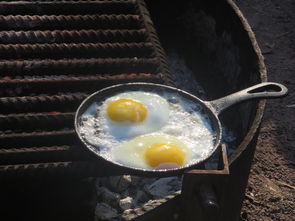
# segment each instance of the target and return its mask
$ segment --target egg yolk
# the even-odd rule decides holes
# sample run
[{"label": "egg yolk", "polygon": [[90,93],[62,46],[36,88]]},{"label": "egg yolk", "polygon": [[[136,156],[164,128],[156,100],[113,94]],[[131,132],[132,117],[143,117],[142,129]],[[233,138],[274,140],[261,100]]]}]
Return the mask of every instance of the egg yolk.
[{"label": "egg yolk", "polygon": [[174,163],[180,166],[184,165],[185,158],[185,154],[181,149],[176,146],[169,144],[158,143],[148,147],[145,153],[145,158],[148,164],[152,167],[156,167],[164,163]]},{"label": "egg yolk", "polygon": [[130,99],[119,99],[110,103],[107,109],[107,113],[110,119],[116,122],[130,121],[135,122],[140,122],[144,121],[147,115],[147,109],[145,105],[137,101]]}]

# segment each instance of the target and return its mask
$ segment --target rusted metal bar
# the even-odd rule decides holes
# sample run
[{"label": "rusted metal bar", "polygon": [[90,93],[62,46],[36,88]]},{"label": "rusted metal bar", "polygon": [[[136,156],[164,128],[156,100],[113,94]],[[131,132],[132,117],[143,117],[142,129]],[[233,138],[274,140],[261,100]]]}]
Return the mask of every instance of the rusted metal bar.
[{"label": "rusted metal bar", "polygon": [[23,148],[30,147],[45,146],[66,145],[74,144],[79,142],[75,132],[73,129],[69,129],[71,130],[52,131],[48,132],[41,131],[43,132],[20,133],[2,134],[0,136],[0,148],[8,148],[19,147],[21,144]]},{"label": "rusted metal bar", "polygon": [[62,145],[58,146],[48,146],[34,147],[30,147],[24,148],[20,146],[21,147],[5,148],[0,148],[0,153],[3,154],[23,153],[30,152],[38,152],[55,151],[59,151],[68,150],[72,148],[71,146],[65,145]]},{"label": "rusted metal bar", "polygon": [[65,29],[69,30],[74,29],[131,29],[137,29],[141,28],[138,15],[94,15],[7,15],[9,16],[0,15],[0,30],[23,30],[54,30]]},{"label": "rusted metal bar", "polygon": [[138,1],[136,1],[136,9],[141,16],[142,16],[142,21],[141,19],[142,25],[143,27],[147,27],[147,32],[148,32],[147,36],[148,40],[152,42],[154,47],[155,55],[161,62],[160,63],[160,68],[162,73],[164,73],[164,76],[167,76],[165,80],[167,84],[173,86],[174,84],[173,80],[169,77],[170,76],[170,72],[168,66],[167,57],[160,43],[157,33],[155,29],[149,13],[146,6],[145,2],[142,0]]},{"label": "rusted metal bar", "polygon": [[111,42],[146,42],[147,38],[145,29],[133,30],[128,30],[124,29],[118,30],[95,30],[91,29],[89,30],[71,30],[39,31],[0,31],[0,44],[22,44],[45,43],[93,43],[98,42],[102,43]]},{"label": "rusted metal bar", "polygon": [[3,2],[0,2],[0,14],[5,15],[44,15],[48,14],[53,15],[61,15],[59,14],[67,15],[82,14],[80,13],[91,14],[96,14],[100,13],[109,14],[130,14],[134,13],[134,5],[132,0],[102,1],[97,2],[95,1],[50,1],[38,2],[32,0],[32,1]]},{"label": "rusted metal bar", "polygon": [[165,83],[164,78],[162,74],[158,73],[142,73],[138,74],[134,73],[132,74],[106,75],[96,75],[81,77],[71,77],[57,78],[53,77],[28,79],[15,79],[7,81],[5,80],[0,80],[0,85],[2,89],[0,92],[0,96],[15,96],[36,94],[56,94],[57,90],[61,93],[72,92],[80,92],[91,93],[96,91],[104,87],[109,86],[115,84],[131,82],[138,82],[142,81],[146,82],[150,82]]},{"label": "rusted metal bar", "polygon": [[58,44],[54,43],[52,44],[16,44],[0,45],[0,58],[5,59],[16,59],[21,58],[25,59],[36,58],[40,59],[43,58],[77,58],[81,57],[86,58],[120,58],[125,57],[150,58],[154,56],[153,47],[151,43],[86,43],[82,43]]},{"label": "rusted metal bar", "polygon": [[11,114],[3,116],[0,115],[0,131],[6,131],[8,130],[13,131],[22,131],[22,132],[42,130],[44,131],[57,130],[67,128],[73,128],[74,124],[74,118],[75,112],[67,113],[51,112],[49,113],[37,113],[29,114],[31,113],[17,114]]},{"label": "rusted metal bar", "polygon": [[[6,165],[0,166],[0,173],[5,180],[6,176],[7,178],[11,177],[15,177],[16,175],[24,177],[29,177],[37,175],[42,176],[58,176],[64,173],[65,172],[70,172],[70,174],[77,173],[81,173],[81,169],[82,170],[88,167],[90,171],[94,169],[93,167],[93,163],[85,161],[76,161],[78,162],[64,161],[66,162],[62,162],[40,163],[22,164]],[[73,170],[77,169],[77,171]]]},{"label": "rusted metal bar", "polygon": [[39,112],[46,112],[55,111],[66,112],[71,110],[75,110],[78,106],[89,94],[83,94],[79,93],[77,94],[64,95],[42,96],[34,96],[12,97],[4,97],[0,98],[0,114],[26,113]]},{"label": "rusted metal bar", "polygon": [[54,162],[44,163],[30,163],[24,164],[4,165],[0,166],[0,176],[2,180],[11,178],[16,176],[19,178],[23,177],[27,178],[34,177],[47,177],[45,178],[54,177],[56,178],[61,177],[63,178],[68,177],[74,177],[75,179],[89,177],[94,177],[114,175],[124,174],[121,168],[117,167],[113,167],[110,165],[102,161],[86,160],[88,161],[75,161]]},{"label": "rusted metal bar", "polygon": [[26,163],[36,163],[53,162],[66,161],[85,160],[89,160],[94,156],[89,152],[84,149],[80,146],[72,146],[64,145],[62,146],[54,146],[40,147],[20,148],[0,149],[0,164],[3,165],[19,164]]},{"label": "rusted metal bar", "polygon": [[50,60],[35,60],[13,61],[0,61],[0,75],[6,75],[4,74],[15,75],[41,75],[56,74],[60,74],[66,70],[68,74],[85,74],[87,71],[89,75],[95,73],[99,70],[100,73],[104,73],[108,74],[113,73],[118,73],[116,74],[125,73],[142,72],[144,73],[159,72],[158,68],[159,61],[154,58],[120,58],[114,59],[110,58],[108,59],[72,59]]}]

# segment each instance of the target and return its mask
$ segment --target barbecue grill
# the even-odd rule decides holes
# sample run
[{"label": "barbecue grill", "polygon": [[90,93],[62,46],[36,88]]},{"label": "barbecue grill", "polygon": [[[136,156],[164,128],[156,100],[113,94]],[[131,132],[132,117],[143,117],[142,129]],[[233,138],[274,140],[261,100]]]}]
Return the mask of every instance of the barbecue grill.
[{"label": "barbecue grill", "polygon": [[[151,16],[143,0],[120,0],[84,1],[10,1],[0,2],[0,158],[1,193],[5,204],[4,218],[23,217],[6,211],[14,207],[14,196],[19,196],[18,200],[24,204],[31,198],[31,208],[37,215],[33,218],[38,219],[49,204],[49,211],[56,211],[49,214],[48,219],[91,219],[91,201],[93,193],[91,185],[82,178],[125,174],[118,168],[112,168],[110,173],[110,165],[97,161],[95,157],[83,148],[74,131],[74,113],[81,102],[90,94],[109,85],[128,82],[150,82],[173,85],[173,77],[169,69],[169,52],[173,49],[187,61],[187,65],[196,73],[195,77],[205,89],[207,99],[213,99],[266,80],[266,73],[262,57],[250,27],[236,6],[230,1],[189,1],[167,3],[147,1],[147,5],[150,9]],[[215,170],[209,170],[204,167],[190,171],[184,175],[182,197],[176,197],[159,207],[138,218],[139,220],[162,219],[171,215],[168,211],[181,209],[186,220],[198,219],[207,220],[219,218],[223,220],[237,220],[255,147],[258,129],[264,108],[264,101],[243,104],[224,115],[221,121],[234,131],[237,138],[237,149],[228,157],[225,144],[220,154],[219,167]],[[69,208],[61,208],[66,202]],[[22,212],[26,213],[29,207],[25,207]],[[52,192],[43,189],[57,189]],[[55,204],[46,203],[43,198]],[[77,203],[73,206],[70,201]],[[76,196],[73,192],[80,192]],[[65,201],[58,201],[67,197]],[[156,30],[159,34],[161,45]]]}]

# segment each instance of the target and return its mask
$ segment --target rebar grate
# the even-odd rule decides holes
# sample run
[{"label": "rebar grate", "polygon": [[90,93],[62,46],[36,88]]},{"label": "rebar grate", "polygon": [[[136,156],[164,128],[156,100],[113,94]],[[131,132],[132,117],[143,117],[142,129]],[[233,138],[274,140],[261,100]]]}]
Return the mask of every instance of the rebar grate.
[{"label": "rebar grate", "polygon": [[41,174],[68,173],[82,176],[93,175],[98,172],[95,168],[96,162],[89,153],[82,148],[74,132],[74,113],[79,104],[89,94],[106,86],[118,83],[141,81],[170,84],[171,81],[164,54],[143,1],[119,0],[112,1],[12,1],[0,2],[0,171],[0,175],[37,173]]}]

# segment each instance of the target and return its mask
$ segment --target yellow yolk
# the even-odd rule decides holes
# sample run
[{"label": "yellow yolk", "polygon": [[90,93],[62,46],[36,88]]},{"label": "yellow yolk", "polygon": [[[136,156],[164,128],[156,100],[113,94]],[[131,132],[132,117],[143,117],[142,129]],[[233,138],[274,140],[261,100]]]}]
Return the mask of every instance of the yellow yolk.
[{"label": "yellow yolk", "polygon": [[145,153],[145,158],[148,164],[152,167],[156,167],[164,163],[174,163],[180,166],[184,165],[185,157],[185,153],[179,148],[173,145],[169,144],[158,143],[148,147]]},{"label": "yellow yolk", "polygon": [[131,99],[119,99],[110,103],[107,109],[107,113],[110,119],[116,122],[131,121],[136,122],[140,122],[144,121],[147,115],[147,109],[144,104],[141,103]]}]

